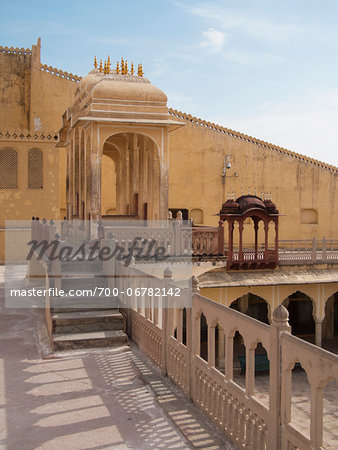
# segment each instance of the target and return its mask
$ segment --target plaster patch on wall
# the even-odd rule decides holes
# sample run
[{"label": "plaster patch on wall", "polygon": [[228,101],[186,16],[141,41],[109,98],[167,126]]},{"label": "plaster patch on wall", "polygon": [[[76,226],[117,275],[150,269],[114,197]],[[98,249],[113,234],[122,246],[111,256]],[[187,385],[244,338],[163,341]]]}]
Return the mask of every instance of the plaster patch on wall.
[{"label": "plaster patch on wall", "polygon": [[34,117],[34,131],[42,130],[41,129],[42,126],[40,117]]}]

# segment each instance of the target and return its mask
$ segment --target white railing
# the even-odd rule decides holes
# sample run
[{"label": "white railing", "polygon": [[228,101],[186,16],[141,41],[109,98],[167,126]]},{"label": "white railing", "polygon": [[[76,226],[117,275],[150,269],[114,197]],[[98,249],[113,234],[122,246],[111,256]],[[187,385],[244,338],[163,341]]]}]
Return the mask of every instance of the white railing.
[{"label": "white railing", "polygon": [[[137,344],[161,369],[163,375],[167,375],[234,443],[237,447],[264,450],[279,448],[321,448],[323,424],[322,392],[327,380],[337,376],[338,370],[338,357],[315,346],[290,335],[287,310],[281,304],[273,313],[271,327],[241,313],[218,304],[200,295],[197,280],[192,278],[192,306],[186,308],[183,315],[183,308],[164,308],[166,299],[146,295],[138,304],[135,297],[124,311],[130,336]],[[311,417],[311,435],[306,437],[292,426],[288,413],[291,399],[290,374],[295,362],[300,362],[305,371],[312,390],[311,407],[314,412]],[[170,271],[166,271],[163,279],[147,276],[135,266],[126,268],[118,262],[117,272],[120,291],[135,285],[156,288],[168,287],[172,285]],[[259,341],[266,351],[269,368],[269,399],[268,403],[262,401],[255,389],[255,349]],[[234,335],[237,330],[242,337],[245,348],[246,370],[244,388],[237,384],[233,366]],[[223,371],[218,370],[217,359],[215,348],[216,327],[224,334],[224,344],[225,366]],[[203,360],[201,350],[201,317],[203,313],[207,324],[207,357]]]},{"label": "white railing", "polygon": [[338,263],[338,239],[325,239],[319,240],[315,239],[309,240],[279,240],[279,263],[284,265],[289,264],[304,264],[327,263]]}]

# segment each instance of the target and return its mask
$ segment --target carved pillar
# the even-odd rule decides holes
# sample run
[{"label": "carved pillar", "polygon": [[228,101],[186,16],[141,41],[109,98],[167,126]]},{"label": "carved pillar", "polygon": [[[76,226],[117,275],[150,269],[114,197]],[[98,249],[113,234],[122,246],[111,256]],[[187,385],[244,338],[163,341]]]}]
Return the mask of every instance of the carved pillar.
[{"label": "carved pillar", "polygon": [[243,260],[243,234],[244,226],[242,218],[240,221],[239,219],[239,262],[242,262]]},{"label": "carved pillar", "polygon": [[183,308],[178,308],[176,311],[177,330],[177,341],[181,343],[182,343],[183,329]]},{"label": "carved pillar", "polygon": [[101,216],[101,169],[102,157],[101,152],[98,146],[92,149],[91,156],[91,218],[94,220],[100,220]]},{"label": "carved pillar", "polygon": [[250,396],[254,395],[255,383],[255,349],[251,347],[246,346],[246,371],[245,376],[246,382],[246,395]]},{"label": "carved pillar", "polygon": [[[267,448],[276,449],[280,448],[281,434],[281,414],[283,414],[285,423],[289,423],[291,419],[291,370],[284,370],[281,375],[281,349],[280,338],[281,332],[291,333],[291,328],[288,321],[289,315],[288,311],[283,305],[279,305],[273,312],[272,317],[272,323],[270,327],[270,348],[269,353],[270,367],[269,400],[269,419]],[[282,384],[285,392],[281,393]],[[283,398],[280,397],[283,393]]]},{"label": "carved pillar", "polygon": [[140,157],[139,159],[140,153],[140,149],[138,139],[139,139],[138,135],[134,134],[133,136],[132,151],[132,195],[139,192],[139,173]]},{"label": "carved pillar", "polygon": [[266,261],[268,258],[268,233],[269,225],[268,220],[265,219],[264,222],[265,241],[265,250],[264,252],[265,254],[264,257]]},{"label": "carved pillar", "polygon": [[232,261],[233,255],[233,237],[234,225],[233,221],[228,219],[228,261]]},{"label": "carved pillar", "polygon": [[123,163],[123,173],[125,177],[121,179],[122,190],[123,194],[122,195],[121,210],[120,214],[126,214],[127,203],[130,205],[131,201],[131,154],[130,149],[127,142],[125,150],[122,157]]},{"label": "carved pillar", "polygon": [[276,219],[274,219],[275,229],[275,254],[276,262],[278,262],[278,255],[279,243],[278,226],[278,218]]},{"label": "carved pillar", "polygon": [[218,254],[220,255],[224,255],[224,231],[223,222],[221,219],[219,222],[218,239]]},{"label": "carved pillar", "polygon": [[225,361],[225,377],[228,381],[233,379],[233,337],[231,336],[226,335],[225,341],[226,349],[226,353],[225,351],[226,356]]},{"label": "carved pillar", "polygon": [[318,449],[322,448],[323,440],[323,394],[325,386],[315,386],[311,385],[311,401],[310,424],[310,439],[314,449]]},{"label": "carved pillar", "polygon": [[149,203],[148,195],[149,197],[148,188],[148,150],[145,145],[143,151],[143,155],[142,153],[143,159],[143,168],[142,173],[143,171],[142,188],[142,213],[144,212],[143,207],[144,203]]},{"label": "carved pillar", "polygon": [[258,249],[258,235],[259,223],[259,219],[254,219],[254,223],[255,239],[255,243],[254,247],[255,253],[255,259],[257,259]]},{"label": "carved pillar", "polygon": [[315,319],[315,344],[320,347],[322,347],[322,329],[323,319]]},{"label": "carved pillar", "polygon": [[211,324],[208,324],[208,365],[214,367],[215,365],[215,327],[211,326]]}]

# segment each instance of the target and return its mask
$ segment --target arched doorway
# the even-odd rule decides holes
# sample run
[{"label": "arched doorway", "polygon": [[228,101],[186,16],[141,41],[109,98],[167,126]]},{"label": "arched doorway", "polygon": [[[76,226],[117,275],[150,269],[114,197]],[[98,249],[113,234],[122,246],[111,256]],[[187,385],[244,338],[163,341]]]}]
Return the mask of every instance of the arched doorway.
[{"label": "arched doorway", "polygon": [[250,293],[240,297],[234,301],[230,304],[230,308],[234,309],[243,313],[251,317],[264,323],[269,324],[268,313],[268,303],[262,298],[256,295]]},{"label": "arched doorway", "polygon": [[[103,220],[118,215],[143,220],[159,218],[160,204],[160,174],[158,148],[155,142],[149,137],[143,134],[135,133],[118,133],[108,137],[104,143],[101,168],[101,212]],[[113,173],[115,168],[115,177]]]},{"label": "arched doorway", "polygon": [[325,309],[325,317],[323,323],[323,341],[322,345],[325,349],[337,354],[338,354],[338,292],[329,297],[326,302]]},{"label": "arched doorway", "polygon": [[289,313],[289,323],[292,330],[292,334],[311,342],[315,342],[315,322],[313,316],[313,303],[310,297],[298,290],[283,301],[283,305],[288,309]]}]

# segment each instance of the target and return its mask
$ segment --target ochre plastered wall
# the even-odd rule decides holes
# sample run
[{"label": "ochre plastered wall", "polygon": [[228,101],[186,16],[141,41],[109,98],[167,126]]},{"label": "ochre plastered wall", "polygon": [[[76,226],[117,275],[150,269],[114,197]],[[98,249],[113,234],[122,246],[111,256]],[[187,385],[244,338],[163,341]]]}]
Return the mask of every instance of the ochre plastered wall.
[{"label": "ochre plastered wall", "polygon": [[2,130],[6,129],[28,129],[30,117],[30,89],[31,67],[31,52],[29,48],[19,54],[11,53],[0,51],[0,101],[1,105],[0,112],[0,127]]},{"label": "ochre plastered wall", "polygon": [[[18,164],[18,184],[17,189],[0,189],[0,229],[6,226],[6,220],[25,221],[30,221],[33,215],[41,218],[52,219],[59,218],[59,205],[60,201],[59,190],[59,154],[53,142],[29,141],[25,140],[19,141],[8,140],[5,142],[0,139],[0,149],[11,147],[17,152]],[[37,148],[41,150],[43,155],[43,189],[28,189],[28,151],[33,148]],[[4,261],[4,246],[5,233],[0,230],[0,261]],[[26,225],[18,222],[17,226]]]},{"label": "ochre plastered wall", "polygon": [[[169,208],[202,208],[204,215],[204,224],[216,226],[218,222],[217,214],[227,197],[227,192],[236,192],[238,198],[243,187],[245,194],[254,194],[255,187],[258,196],[265,192],[271,193],[272,199],[281,213],[279,239],[305,239],[315,237],[337,238],[338,204],[337,198],[338,184],[338,169],[320,167],[310,162],[304,162],[290,152],[285,154],[247,141],[190,121],[185,120],[186,125],[170,134]],[[303,209],[314,209],[318,214],[318,224],[301,224],[301,213]],[[227,171],[225,184],[222,183],[222,173],[225,155],[229,155],[231,169]],[[253,234],[252,227],[248,225],[249,233],[244,237],[247,241]]]}]

